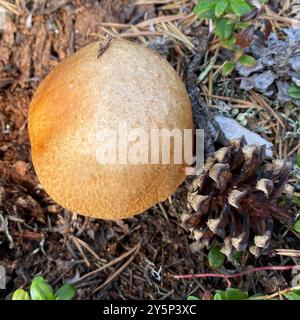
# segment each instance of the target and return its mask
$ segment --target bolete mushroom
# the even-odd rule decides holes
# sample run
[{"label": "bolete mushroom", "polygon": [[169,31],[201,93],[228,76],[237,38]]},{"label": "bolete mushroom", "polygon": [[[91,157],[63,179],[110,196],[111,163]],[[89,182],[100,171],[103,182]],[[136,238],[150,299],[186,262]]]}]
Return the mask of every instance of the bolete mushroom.
[{"label": "bolete mushroom", "polygon": [[175,127],[181,130],[194,128],[190,101],[183,83],[169,63],[155,52],[141,45],[121,40],[111,40],[104,49],[98,42],[85,47],[62,61],[41,83],[34,95],[29,112],[29,133],[31,144],[33,166],[43,187],[54,200],[66,208],[84,215],[111,220],[126,218],[142,212],[172,194],[185,179],[184,167],[185,163],[180,164],[114,163],[101,163],[97,157],[102,148],[100,143],[104,129],[119,131],[120,123],[126,123],[129,130],[135,128],[143,128],[148,134],[153,128],[173,130]]}]

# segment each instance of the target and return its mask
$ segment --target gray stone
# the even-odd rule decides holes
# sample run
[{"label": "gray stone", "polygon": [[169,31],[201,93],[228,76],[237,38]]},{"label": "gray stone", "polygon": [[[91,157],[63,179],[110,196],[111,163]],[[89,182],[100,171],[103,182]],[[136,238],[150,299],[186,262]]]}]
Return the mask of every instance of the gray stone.
[{"label": "gray stone", "polygon": [[269,86],[273,83],[276,78],[275,74],[272,71],[268,70],[254,77],[254,84],[256,88],[263,91],[268,89]]},{"label": "gray stone", "polygon": [[266,154],[268,157],[272,157],[272,152],[273,144],[263,138],[258,134],[253,132],[246,128],[242,126],[235,120],[231,118],[225,117],[220,115],[216,115],[215,118],[224,134],[225,134],[226,138],[230,140],[237,139],[241,138],[243,135],[246,140],[248,145],[252,145],[253,144],[263,146],[261,145],[266,145]]}]

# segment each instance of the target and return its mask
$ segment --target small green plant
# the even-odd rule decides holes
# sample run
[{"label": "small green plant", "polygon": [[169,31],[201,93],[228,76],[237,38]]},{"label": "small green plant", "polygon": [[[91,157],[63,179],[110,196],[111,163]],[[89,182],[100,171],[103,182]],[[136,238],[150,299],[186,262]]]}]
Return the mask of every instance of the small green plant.
[{"label": "small green plant", "polygon": [[300,300],[300,290],[295,290],[291,291],[287,293],[284,294],[285,298],[289,300]]},{"label": "small green plant", "polygon": [[[300,152],[298,155],[297,153],[296,160],[296,164],[300,169]],[[300,88],[299,86],[299,90],[300,92]]]},{"label": "small green plant", "polygon": [[[215,27],[214,32],[223,47],[231,51],[232,59],[225,61],[222,67],[223,75],[230,75],[234,69],[236,63],[239,62],[248,67],[253,67],[256,65],[256,61],[252,56],[245,54],[245,49],[249,47],[253,39],[255,30],[254,23],[265,11],[265,4],[266,0],[199,0],[193,11],[202,19],[211,19],[214,23]],[[271,31],[271,25],[268,20],[264,19],[264,38],[267,39]]]},{"label": "small green plant", "polygon": [[296,222],[293,227],[293,230],[299,233],[300,233],[300,220],[296,221]]},{"label": "small green plant", "polygon": [[[245,300],[249,298],[248,293],[243,291],[239,289],[233,288],[228,288],[225,290],[216,290],[214,295],[213,300]],[[187,297],[187,300],[200,300],[198,297],[191,295]]]},{"label": "small green plant", "polygon": [[[262,293],[258,293],[249,297],[248,292],[235,288],[228,288],[225,290],[216,290],[214,295],[213,300],[261,300],[259,299],[266,300],[277,300],[277,298],[271,296],[271,297],[263,295]],[[300,290],[298,289],[292,289],[292,288],[287,292],[283,292],[283,296],[288,300],[300,300]],[[187,297],[187,300],[201,300],[201,299],[195,296],[191,295]]]},{"label": "small green plant", "polygon": [[190,301],[200,300],[198,297],[191,295],[187,297],[187,300]]},{"label": "small green plant", "polygon": [[296,196],[293,196],[292,199],[292,203],[295,205],[300,207],[300,198]]},{"label": "small green plant", "polygon": [[221,254],[220,248],[219,246],[215,246],[211,248],[208,254],[208,258],[209,264],[212,268],[219,268],[223,265],[225,258],[225,256],[222,252]]},{"label": "small green plant", "polygon": [[291,84],[288,89],[288,95],[292,98],[298,100],[300,99],[300,87],[294,84]]},{"label": "small green plant", "polygon": [[76,294],[76,288],[70,284],[66,284],[61,287],[54,293],[51,287],[45,280],[42,276],[36,276],[32,281],[30,288],[29,293],[23,289],[19,289],[15,291],[12,297],[12,300],[72,300]]},{"label": "small green plant", "polygon": [[241,290],[234,288],[228,288],[224,291],[225,290],[216,290],[216,292],[214,296],[214,300],[246,300],[248,297],[248,292],[245,292]]}]

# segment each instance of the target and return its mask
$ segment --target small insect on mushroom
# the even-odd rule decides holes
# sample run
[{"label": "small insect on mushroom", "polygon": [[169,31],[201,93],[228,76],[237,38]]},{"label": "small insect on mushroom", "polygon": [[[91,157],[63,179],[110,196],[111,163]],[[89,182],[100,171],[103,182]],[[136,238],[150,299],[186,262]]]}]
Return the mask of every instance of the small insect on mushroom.
[{"label": "small insect on mushroom", "polygon": [[[158,54],[144,46],[121,40],[110,40],[104,47],[96,43],[89,45],[64,60],[42,81],[33,98],[29,112],[29,133],[32,150],[32,159],[36,173],[43,187],[56,202],[73,211],[93,217],[112,220],[126,218],[142,212],[172,194],[184,180],[187,161],[163,163],[161,160],[153,164],[149,158],[151,146],[147,144],[154,129],[171,131],[177,128],[181,133],[186,129],[194,130],[190,100],[183,83],[172,67]],[[165,150],[160,148],[158,154],[160,160]],[[170,153],[174,151],[175,145],[171,142]],[[146,136],[145,140],[143,135],[136,133],[142,131]],[[137,162],[132,155],[136,155]]]}]

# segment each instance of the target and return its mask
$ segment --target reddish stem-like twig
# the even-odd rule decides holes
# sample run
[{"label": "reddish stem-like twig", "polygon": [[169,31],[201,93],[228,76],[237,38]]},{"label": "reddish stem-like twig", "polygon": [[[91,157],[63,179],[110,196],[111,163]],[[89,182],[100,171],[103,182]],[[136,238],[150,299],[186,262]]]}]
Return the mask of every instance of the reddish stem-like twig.
[{"label": "reddish stem-like twig", "polygon": [[181,279],[202,278],[212,277],[217,278],[222,278],[226,280],[228,287],[231,287],[231,282],[228,280],[234,278],[238,278],[250,273],[259,271],[272,270],[277,270],[275,271],[284,270],[291,270],[300,266],[296,265],[288,265],[286,266],[272,266],[258,267],[250,268],[239,273],[233,274],[222,274],[212,273],[194,274],[174,275],[173,277],[176,279]]}]

